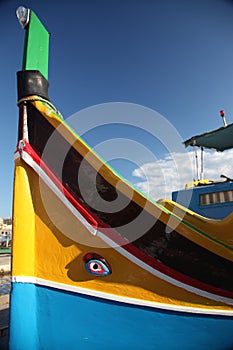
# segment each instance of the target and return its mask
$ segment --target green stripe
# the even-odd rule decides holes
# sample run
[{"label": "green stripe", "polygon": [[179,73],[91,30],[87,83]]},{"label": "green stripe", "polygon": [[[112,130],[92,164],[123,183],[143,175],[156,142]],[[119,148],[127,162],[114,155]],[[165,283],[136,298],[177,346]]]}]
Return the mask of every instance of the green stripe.
[{"label": "green stripe", "polygon": [[232,247],[221,241],[213,237],[201,230],[197,227],[182,219],[177,215],[167,209],[161,205],[157,203],[157,204],[161,209],[162,210],[168,214],[175,218],[183,224],[192,230],[203,236],[212,241],[218,244],[231,251],[233,251],[233,247]]},{"label": "green stripe", "polygon": [[24,53],[23,64],[23,70],[39,70],[42,75],[48,80],[48,68],[49,46],[49,34],[43,25],[32,10],[30,13],[30,19],[29,24],[26,28],[25,37]]},{"label": "green stripe", "polygon": [[203,236],[216,243],[231,251],[233,251],[233,247],[230,246],[225,243],[224,243],[221,241],[220,241],[213,237],[208,234],[207,234],[191,224],[185,221],[181,221],[188,227],[190,227],[190,228]]}]

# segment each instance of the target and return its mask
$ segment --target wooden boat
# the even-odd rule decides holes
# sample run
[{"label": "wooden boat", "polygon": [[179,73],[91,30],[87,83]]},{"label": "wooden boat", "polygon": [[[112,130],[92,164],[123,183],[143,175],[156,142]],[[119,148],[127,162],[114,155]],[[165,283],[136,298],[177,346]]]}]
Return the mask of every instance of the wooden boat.
[{"label": "wooden boat", "polygon": [[[182,215],[178,212],[184,208],[172,203],[177,212],[151,200],[133,188],[102,160],[66,123],[48,98],[48,33],[32,11],[20,7],[17,14],[26,32],[26,37],[23,70],[18,73],[19,132],[15,158],[12,284],[10,307],[10,349],[15,349],[119,349],[233,349],[233,241],[232,236],[233,216],[214,222],[186,210]],[[116,200],[120,206],[113,210]]]}]

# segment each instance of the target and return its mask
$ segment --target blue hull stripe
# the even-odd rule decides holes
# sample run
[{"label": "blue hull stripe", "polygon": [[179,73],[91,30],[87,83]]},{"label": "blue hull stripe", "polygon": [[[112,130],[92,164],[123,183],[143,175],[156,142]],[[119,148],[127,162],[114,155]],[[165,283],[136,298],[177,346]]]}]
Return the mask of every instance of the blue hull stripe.
[{"label": "blue hull stripe", "polygon": [[11,296],[10,331],[10,346],[11,350],[69,349],[86,350],[90,349],[101,350],[109,349],[144,350],[154,349],[163,350],[171,349],[200,350],[226,350],[233,349],[233,317],[191,314],[160,310],[126,304],[59,290],[27,283],[13,283]]}]

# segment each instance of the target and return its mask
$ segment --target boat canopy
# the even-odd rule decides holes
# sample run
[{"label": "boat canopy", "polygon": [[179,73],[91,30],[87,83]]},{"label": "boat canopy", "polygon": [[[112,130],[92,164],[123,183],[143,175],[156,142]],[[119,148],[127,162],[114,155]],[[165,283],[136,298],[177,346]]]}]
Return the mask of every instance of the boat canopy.
[{"label": "boat canopy", "polygon": [[184,142],[185,147],[192,146],[197,146],[210,149],[214,149],[218,151],[222,151],[233,148],[233,123],[223,127],[195,136],[192,137]]}]

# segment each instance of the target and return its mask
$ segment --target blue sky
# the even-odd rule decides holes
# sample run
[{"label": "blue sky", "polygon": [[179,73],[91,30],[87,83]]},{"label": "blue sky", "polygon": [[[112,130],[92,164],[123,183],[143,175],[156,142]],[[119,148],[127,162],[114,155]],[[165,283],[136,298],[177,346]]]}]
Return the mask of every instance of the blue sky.
[{"label": "blue sky", "polygon": [[[0,81],[1,103],[1,115],[0,162],[1,166],[0,183],[0,217],[11,216],[11,211],[13,176],[13,155],[16,143],[18,115],[16,103],[16,71],[21,69],[24,33],[17,21],[15,14],[16,8],[21,5],[32,8],[36,12],[51,34],[49,73],[50,88],[49,97],[66,118],[83,109],[95,105],[112,102],[124,102],[141,105],[158,112],[172,124],[183,139],[207,130],[213,129],[222,125],[219,115],[220,109],[225,109],[228,123],[233,122],[233,1],[229,0],[101,0],[70,0],[59,2],[54,0],[42,1],[36,0],[30,1],[0,0],[1,18],[0,26],[1,48],[1,77]],[[116,126],[117,121],[112,116],[111,125],[94,128],[85,134],[84,138],[93,146],[112,138],[134,139],[155,155],[155,159],[166,160],[165,150],[149,134],[131,127]],[[130,181],[136,183],[135,174],[140,172],[133,162],[116,160],[111,163]],[[140,155],[139,165],[143,165],[143,155]],[[145,163],[150,162],[145,154]]]}]

